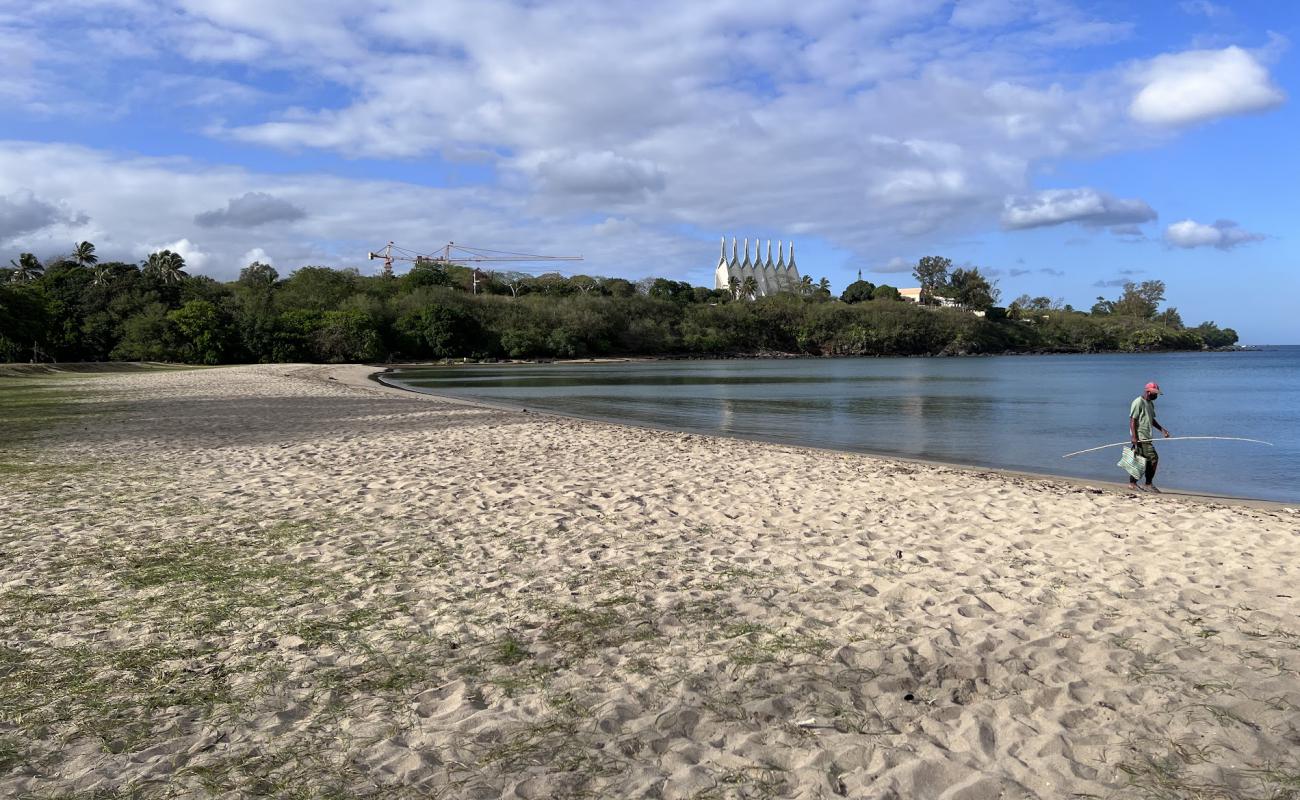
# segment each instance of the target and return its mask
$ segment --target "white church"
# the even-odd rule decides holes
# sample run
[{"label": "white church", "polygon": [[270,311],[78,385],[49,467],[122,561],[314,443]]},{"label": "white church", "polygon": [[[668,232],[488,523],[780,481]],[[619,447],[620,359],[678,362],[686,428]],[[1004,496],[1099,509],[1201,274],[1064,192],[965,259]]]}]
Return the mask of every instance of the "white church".
[{"label": "white church", "polygon": [[766,296],[782,291],[798,291],[801,278],[795,262],[793,243],[789,243],[788,256],[782,252],[782,243],[778,241],[776,259],[773,260],[771,239],[767,241],[766,254],[762,254],[761,241],[756,238],[754,252],[751,256],[747,237],[744,241],[742,257],[738,255],[737,240],[733,236],[730,259],[727,257],[725,237],[722,237],[720,258],[715,270],[715,289],[731,290],[731,279],[735,277],[743,287],[747,277],[753,277],[757,288],[754,296]]}]

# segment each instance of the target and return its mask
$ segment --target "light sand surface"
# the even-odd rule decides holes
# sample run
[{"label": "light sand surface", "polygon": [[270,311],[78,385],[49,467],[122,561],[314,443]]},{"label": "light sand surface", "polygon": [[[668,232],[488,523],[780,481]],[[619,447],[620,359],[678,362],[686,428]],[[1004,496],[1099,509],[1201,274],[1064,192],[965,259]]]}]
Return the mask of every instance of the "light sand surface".
[{"label": "light sand surface", "polygon": [[1104,491],[1060,481],[587,422],[453,404],[367,384],[364,367],[259,366],[59,378],[78,411],[47,432],[13,437],[0,482],[0,796],[272,796],[477,797],[1264,798],[1300,798],[1300,513]]}]

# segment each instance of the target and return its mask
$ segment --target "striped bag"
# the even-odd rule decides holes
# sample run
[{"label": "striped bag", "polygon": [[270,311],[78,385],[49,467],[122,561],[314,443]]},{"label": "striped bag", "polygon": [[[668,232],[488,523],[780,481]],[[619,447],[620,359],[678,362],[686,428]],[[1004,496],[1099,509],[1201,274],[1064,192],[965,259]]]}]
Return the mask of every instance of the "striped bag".
[{"label": "striped bag", "polygon": [[1144,476],[1146,467],[1146,459],[1142,456],[1137,454],[1132,447],[1125,447],[1117,466],[1123,469],[1134,479],[1140,479]]}]

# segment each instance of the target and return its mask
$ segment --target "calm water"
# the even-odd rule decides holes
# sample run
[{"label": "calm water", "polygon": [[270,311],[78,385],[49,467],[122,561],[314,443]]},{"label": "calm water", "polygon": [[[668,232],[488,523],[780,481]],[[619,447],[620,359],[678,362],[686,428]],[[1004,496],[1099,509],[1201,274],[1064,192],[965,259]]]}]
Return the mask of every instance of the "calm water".
[{"label": "calm water", "polygon": [[1157,380],[1167,394],[1157,402],[1157,418],[1177,435],[1243,436],[1274,442],[1274,447],[1238,442],[1185,441],[1160,444],[1161,462],[1157,483],[1171,488],[1285,501],[1300,501],[1300,346],[1250,352],[1122,355],[1015,356],[980,358],[820,359],[488,366],[406,369],[388,376],[393,383],[433,393],[489,400],[585,417],[855,451],[885,453],[1113,481],[1127,480],[1117,466],[1119,448],[1062,459],[1063,453],[1127,439],[1128,405],[1148,380]]}]

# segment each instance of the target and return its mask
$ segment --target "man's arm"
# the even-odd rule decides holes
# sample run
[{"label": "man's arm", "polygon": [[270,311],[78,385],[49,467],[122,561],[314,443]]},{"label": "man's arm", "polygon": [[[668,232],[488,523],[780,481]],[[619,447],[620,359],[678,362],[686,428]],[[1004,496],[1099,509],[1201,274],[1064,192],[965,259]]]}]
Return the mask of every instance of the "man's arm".
[{"label": "man's arm", "polygon": [[1152,420],[1152,424],[1155,429],[1160,430],[1165,438],[1170,438],[1172,433],[1160,425],[1153,415]]},{"label": "man's arm", "polygon": [[1132,444],[1136,447],[1138,444],[1137,421],[1136,417],[1130,416],[1130,435]]}]

